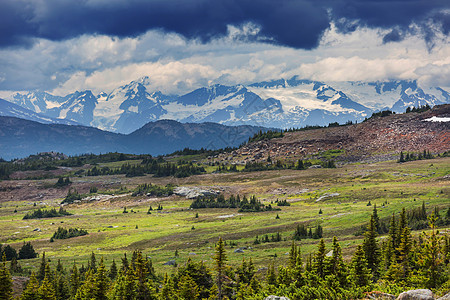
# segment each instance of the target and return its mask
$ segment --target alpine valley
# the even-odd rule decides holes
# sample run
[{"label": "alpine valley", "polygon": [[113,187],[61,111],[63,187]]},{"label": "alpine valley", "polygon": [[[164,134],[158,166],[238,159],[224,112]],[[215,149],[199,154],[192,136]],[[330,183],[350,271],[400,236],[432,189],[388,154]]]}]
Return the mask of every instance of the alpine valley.
[{"label": "alpine valley", "polygon": [[184,123],[196,123],[211,122],[227,125],[252,125],[276,128],[302,127],[306,125],[325,125],[336,122],[340,123],[362,121],[374,112],[387,109],[397,112],[404,112],[407,107],[418,107],[427,104],[431,106],[450,103],[450,94],[445,88],[420,86],[416,81],[355,82],[323,82],[302,80],[295,76],[287,80],[282,79],[245,85],[226,86],[218,84],[200,88],[183,95],[166,95],[152,88],[151,78],[145,77],[115,89],[110,93],[95,94],[91,91],[78,91],[65,96],[55,96],[45,92],[16,93],[7,100],[27,110],[21,112],[16,108],[14,116],[4,111],[5,105],[0,105],[0,115],[12,116],[39,122],[31,112],[47,119],[45,123],[72,122],[116,133],[128,134],[142,127],[149,122],[167,119],[175,120]]}]

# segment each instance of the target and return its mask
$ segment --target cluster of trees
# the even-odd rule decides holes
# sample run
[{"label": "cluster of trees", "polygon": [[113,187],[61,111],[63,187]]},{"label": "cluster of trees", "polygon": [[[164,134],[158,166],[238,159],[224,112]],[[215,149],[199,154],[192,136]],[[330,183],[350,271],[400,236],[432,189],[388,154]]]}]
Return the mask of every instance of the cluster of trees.
[{"label": "cluster of trees", "polygon": [[0,243],[0,257],[5,257],[6,261],[10,261],[14,259],[28,259],[35,258],[37,257],[37,253],[34,249],[31,243],[29,242],[26,243],[24,242],[23,246],[20,248],[18,254],[17,252],[14,248],[9,245],[4,246]]},{"label": "cluster of trees", "polygon": [[220,194],[216,196],[198,197],[191,203],[190,208],[194,209],[207,208],[239,208],[239,212],[257,212],[264,211],[281,210],[278,208],[273,208],[271,204],[267,205],[263,205],[254,195],[248,199],[245,195],[241,198],[238,194],[237,196],[231,195],[227,200],[223,194]]},{"label": "cluster of trees", "polygon": [[270,139],[283,137],[284,135],[282,130],[279,131],[275,130],[270,130],[264,131],[260,130],[260,131],[249,138],[248,143],[255,142],[262,140],[270,140]]},{"label": "cluster of trees", "polygon": [[79,192],[75,189],[69,188],[69,189],[68,193],[64,199],[61,203],[62,204],[70,204],[77,200],[81,200],[83,197],[83,195],[78,193]]},{"label": "cluster of trees", "polygon": [[294,240],[301,241],[299,240],[310,238],[314,239],[318,239],[323,237],[323,227],[319,224],[314,228],[314,232],[311,226],[308,230],[308,227],[303,224],[297,224],[297,226],[294,232],[293,239]]},{"label": "cluster of trees", "polygon": [[432,108],[427,104],[422,106],[416,107],[407,107],[406,112],[407,113],[414,112],[421,113],[429,110]]},{"label": "cluster of trees", "polygon": [[133,190],[132,196],[140,196],[144,195],[159,196],[168,196],[173,194],[174,186],[170,184],[163,186],[154,185],[150,184],[144,184],[138,185],[134,191]]},{"label": "cluster of trees", "polygon": [[275,202],[277,206],[290,206],[290,205],[289,201],[288,203],[286,199],[282,200],[278,200],[278,198]]},{"label": "cluster of trees", "polygon": [[73,228],[66,229],[61,227],[58,227],[57,231],[53,234],[50,240],[50,242],[53,242],[54,239],[66,239],[81,236],[87,235],[88,233],[87,231],[83,229]]},{"label": "cluster of trees", "polygon": [[[429,223],[428,219],[429,215],[426,208],[425,202],[423,202],[421,206],[407,210],[405,210],[406,216],[406,220],[407,224],[411,230],[419,230],[429,228]],[[378,217],[378,213],[376,203],[373,208],[372,216],[375,218],[376,230],[378,234],[384,234],[389,232],[391,224],[389,223],[391,222],[388,218],[382,220]],[[447,210],[446,214],[442,217],[438,207],[434,207],[433,214],[436,219],[436,225],[441,226],[450,225],[450,206]],[[367,230],[367,224],[361,227],[361,229],[356,232],[355,235],[363,235]]]},{"label": "cluster of trees", "polygon": [[70,215],[72,214],[68,212],[62,207],[60,207],[58,211],[54,208],[49,209],[49,210],[39,208],[39,209],[33,211],[26,214],[23,218],[24,220],[29,219],[51,218]]},{"label": "cluster of trees", "polygon": [[58,187],[62,187],[70,185],[73,182],[71,182],[69,177],[67,177],[64,179],[63,177],[59,177],[58,180],[54,186],[58,188]]},{"label": "cluster of trees", "polygon": [[[366,291],[379,290],[387,290],[396,295],[405,287],[445,289],[445,282],[450,279],[450,239],[448,235],[439,234],[435,225],[436,219],[433,214],[428,218],[431,231],[422,233],[418,238],[413,238],[406,219],[406,212],[404,208],[399,215],[393,214],[388,236],[380,242],[377,238],[376,218],[372,215],[362,243],[358,245],[350,261],[344,261],[339,240],[334,236],[329,249],[322,238],[318,244],[317,251],[306,256],[302,256],[301,247],[292,242],[286,266],[275,267],[274,263],[270,264],[265,275],[257,273],[252,260],[243,260],[239,266],[233,267],[229,266],[225,244],[221,238],[216,243],[212,270],[202,262],[188,261],[181,265],[170,275],[159,276],[155,273],[151,260],[139,251],[134,252],[130,262],[124,254],[119,268],[114,259],[108,271],[102,258],[98,264],[93,253],[86,267],[74,265],[68,270],[63,267],[59,260],[55,270],[51,269],[44,252],[38,272],[32,274],[30,280],[20,299],[24,300],[35,299],[165,299],[169,300],[188,299],[231,299],[235,300],[252,299],[262,299],[272,294],[288,297],[295,300],[310,299],[361,299]],[[12,280],[5,260],[0,266],[0,299],[12,299]]]},{"label": "cluster of trees", "polygon": [[411,161],[427,159],[433,159],[434,157],[430,152],[430,151],[423,150],[423,152],[414,153],[414,152],[409,153],[408,151],[405,155],[402,150],[398,161],[400,163]]},{"label": "cluster of trees", "polygon": [[[310,161],[305,161],[300,159],[296,162],[284,162],[277,160],[274,164],[269,156],[266,162],[247,162],[244,167],[243,172],[265,171],[268,170],[282,170],[287,169],[304,170],[313,165]],[[333,160],[322,160],[319,165],[324,168],[336,168],[335,161]]]},{"label": "cluster of trees", "polygon": [[146,174],[154,174],[155,177],[163,177],[172,176],[180,178],[204,173],[205,171],[204,167],[194,165],[192,162],[183,165],[179,165],[167,162],[163,163],[158,159],[146,158],[140,165],[136,165],[127,163],[118,168],[100,167],[95,166],[86,172],[86,176],[115,175],[120,174],[124,174],[128,177],[143,176]]},{"label": "cluster of trees", "polygon": [[283,240],[282,237],[281,233],[278,232],[274,235],[272,234],[269,239],[269,235],[267,234],[261,237],[257,236],[255,238],[254,243],[255,245],[263,243],[275,242],[279,242]]}]

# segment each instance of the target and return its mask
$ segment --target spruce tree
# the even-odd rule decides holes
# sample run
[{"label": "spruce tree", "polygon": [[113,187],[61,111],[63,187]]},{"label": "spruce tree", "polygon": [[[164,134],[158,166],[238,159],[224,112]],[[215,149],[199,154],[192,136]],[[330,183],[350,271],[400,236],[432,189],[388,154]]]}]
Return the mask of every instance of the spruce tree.
[{"label": "spruce tree", "polygon": [[38,280],[41,281],[44,279],[45,275],[45,270],[47,263],[47,261],[45,257],[45,252],[43,252],[39,269],[37,276]]},{"label": "spruce tree", "polygon": [[195,282],[190,276],[186,275],[182,277],[181,277],[179,282],[178,283],[178,294],[180,298],[181,299],[197,299],[199,295],[199,290],[198,286]]},{"label": "spruce tree", "polygon": [[74,298],[80,285],[80,281],[78,269],[74,261],[73,267],[71,271],[69,283],[69,291],[72,298]]},{"label": "spruce tree", "polygon": [[12,279],[8,269],[6,265],[6,257],[4,253],[3,254],[3,260],[1,264],[0,265],[0,300],[8,300],[12,299]]},{"label": "spruce tree", "polygon": [[400,243],[396,250],[398,254],[397,259],[398,264],[400,268],[399,272],[399,276],[401,280],[405,280],[409,277],[410,273],[410,255],[412,244],[412,239],[409,228],[408,227],[404,227],[401,234]]},{"label": "spruce tree", "polygon": [[358,245],[356,250],[352,258],[350,272],[349,277],[355,286],[364,287],[368,286],[371,282],[371,278],[372,276],[370,270],[368,269],[366,257],[362,245]]},{"label": "spruce tree", "polygon": [[277,286],[277,279],[275,271],[274,263],[272,262],[269,267],[267,273],[266,280],[267,278],[267,284],[270,285]]},{"label": "spruce tree", "polygon": [[94,277],[93,292],[94,298],[97,300],[106,300],[108,299],[107,294],[109,287],[109,279],[107,276],[106,268],[104,264],[103,258],[102,256],[101,260]]},{"label": "spruce tree", "polygon": [[34,300],[39,299],[39,291],[38,293],[39,287],[39,282],[34,272],[32,272],[32,273],[25,289],[22,294],[20,298],[22,300]]},{"label": "spruce tree", "polygon": [[325,262],[325,250],[326,250],[324,241],[325,240],[321,239],[318,246],[318,250],[314,256],[312,268],[316,275],[322,278],[324,278],[325,272],[324,266]]},{"label": "spruce tree", "polygon": [[115,280],[117,276],[118,271],[117,268],[114,258],[110,268],[109,273],[109,277],[111,280]]},{"label": "spruce tree", "polygon": [[159,291],[158,295],[158,299],[175,300],[177,300],[177,297],[175,292],[172,278],[167,275],[167,273],[165,273],[164,280],[161,288]]},{"label": "spruce tree", "polygon": [[115,283],[112,294],[114,299],[121,300],[134,300],[136,297],[136,281],[134,272],[131,267],[124,270],[126,271],[121,272],[118,278]]},{"label": "spruce tree", "polygon": [[445,260],[440,244],[442,239],[438,235],[439,233],[436,229],[436,224],[437,219],[433,214],[428,218],[429,222],[429,226],[433,230],[428,234],[424,232],[422,234],[424,242],[422,246],[422,250],[420,254],[420,260],[421,272],[428,280],[426,284],[428,288],[435,288],[440,282],[443,278],[442,274],[444,266],[444,260]]},{"label": "spruce tree", "polygon": [[377,208],[375,203],[374,206],[372,216],[373,216],[376,230],[377,233],[381,233],[381,226],[379,218],[377,211]]},{"label": "spruce tree", "polygon": [[215,249],[215,254],[214,258],[216,270],[217,272],[217,277],[218,299],[222,300],[223,294],[222,287],[223,289],[223,283],[225,266],[227,259],[226,255],[223,241],[221,237],[220,237]]},{"label": "spruce tree", "polygon": [[379,274],[380,252],[376,239],[377,234],[376,230],[374,217],[372,216],[368,226],[368,230],[366,231],[365,236],[363,243],[363,248],[368,266],[371,271],[374,278],[378,278]]},{"label": "spruce tree", "polygon": [[346,267],[344,261],[343,262],[342,250],[339,243],[337,238],[334,235],[333,240],[332,251],[332,255],[330,259],[328,260],[326,268],[328,274],[335,275],[338,280],[340,284],[341,288],[347,285],[347,278],[346,280],[347,274]]},{"label": "spruce tree", "polygon": [[44,278],[40,287],[38,290],[39,298],[41,300],[56,300],[56,295],[54,287],[52,283],[53,277],[52,279],[50,268],[48,262],[45,267],[45,273]]}]

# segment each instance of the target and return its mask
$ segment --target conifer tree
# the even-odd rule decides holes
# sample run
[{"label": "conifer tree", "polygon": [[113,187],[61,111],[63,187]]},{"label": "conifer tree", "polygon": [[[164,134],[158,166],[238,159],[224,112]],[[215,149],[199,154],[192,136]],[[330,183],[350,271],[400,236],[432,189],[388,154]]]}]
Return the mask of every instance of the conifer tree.
[{"label": "conifer tree", "polygon": [[159,291],[158,295],[158,299],[174,300],[178,299],[177,298],[176,294],[174,290],[173,282],[172,278],[167,275],[167,273],[165,273],[164,279],[162,287]]},{"label": "conifer tree", "polygon": [[96,262],[96,258],[94,252],[91,252],[90,261],[88,265],[88,268],[92,269],[95,273],[97,269]]},{"label": "conifer tree", "polygon": [[6,261],[6,255],[3,253],[2,263],[0,265],[0,300],[8,300],[12,299],[12,279],[8,269],[7,270]]},{"label": "conifer tree", "polygon": [[370,270],[368,269],[366,257],[362,245],[358,245],[356,250],[352,258],[350,272],[349,276],[353,284],[360,287],[368,286],[370,284],[371,274]]},{"label": "conifer tree", "polygon": [[107,294],[109,287],[109,279],[107,276],[106,268],[104,264],[103,258],[102,256],[101,260],[94,277],[94,283],[93,287],[94,291],[93,290],[94,298],[97,300],[107,300]]},{"label": "conifer tree", "polygon": [[227,259],[226,255],[223,241],[221,237],[220,237],[215,250],[216,250],[214,258],[217,273],[217,277],[218,299],[222,300],[223,295],[222,293],[222,289],[225,266]]},{"label": "conifer tree", "polygon": [[313,264],[312,268],[316,275],[322,278],[324,278],[325,272],[324,266],[325,260],[325,244],[323,239],[321,239],[318,246],[318,250],[314,256]]},{"label": "conifer tree", "polygon": [[134,271],[131,268],[127,268],[125,271],[121,272],[117,280],[116,280],[112,294],[114,299],[121,300],[134,300],[136,297],[136,284]]},{"label": "conifer tree", "polygon": [[379,273],[380,251],[376,239],[377,234],[375,225],[375,221],[373,215],[372,215],[368,226],[368,230],[366,231],[365,236],[363,243],[363,248],[368,266],[371,271],[374,278],[378,278]]},{"label": "conifer tree", "polygon": [[109,273],[108,275],[111,280],[115,280],[117,276],[118,271],[117,268],[114,258],[110,268]]},{"label": "conifer tree", "polygon": [[288,265],[291,270],[293,270],[294,269],[296,265],[297,253],[297,248],[294,241],[292,241],[291,247],[290,249],[288,261],[289,263]]},{"label": "conifer tree", "polygon": [[328,275],[329,274],[336,276],[342,288],[343,287],[347,285],[347,273],[345,264],[343,260],[342,254],[342,250],[339,243],[337,238],[334,235],[333,240],[332,251],[332,255],[330,259],[328,260],[328,264],[326,267]]},{"label": "conifer tree", "polygon": [[47,263],[47,261],[45,257],[45,252],[43,252],[39,269],[37,276],[37,278],[40,282],[41,281],[44,279],[45,275],[45,270]]},{"label": "conifer tree", "polygon": [[400,243],[396,250],[398,254],[398,256],[396,256],[398,264],[400,268],[399,272],[398,274],[400,278],[397,279],[405,280],[408,278],[410,271],[410,255],[412,244],[411,239],[412,241],[412,239],[409,228],[408,227],[404,227],[400,238]]},{"label": "conifer tree", "polygon": [[372,215],[373,217],[376,230],[377,233],[381,233],[381,226],[377,210],[376,204],[374,204],[373,212]]},{"label": "conifer tree", "polygon": [[292,275],[293,281],[294,281],[297,288],[299,288],[304,285],[303,270],[303,263],[301,255],[301,251],[300,246],[299,246],[296,252],[297,256],[296,255],[296,260],[295,265],[292,271]]},{"label": "conifer tree", "polygon": [[53,285],[52,282],[52,278],[50,268],[48,262],[45,267],[45,273],[44,278],[40,287],[38,290],[39,298],[41,300],[56,300],[55,290]]},{"label": "conifer tree", "polygon": [[74,298],[80,285],[80,281],[78,269],[74,261],[73,267],[71,271],[69,285],[69,291],[72,298]]},{"label": "conifer tree", "polygon": [[269,267],[267,273],[266,280],[267,278],[267,284],[270,285],[277,286],[277,279],[275,271],[274,263],[271,263]]},{"label": "conifer tree", "polygon": [[32,272],[32,273],[25,289],[22,294],[20,299],[23,300],[34,300],[39,299],[39,291],[38,293],[39,287],[39,282],[34,272]]},{"label": "conifer tree", "polygon": [[437,219],[433,214],[428,217],[429,223],[430,228],[432,229],[431,233],[427,233],[423,232],[422,237],[423,235],[424,242],[422,246],[422,250],[420,254],[420,259],[419,263],[421,267],[421,273],[428,279],[427,286],[429,288],[435,288],[439,283],[442,278],[440,278],[444,265],[444,257],[441,252],[440,244],[442,239],[438,235],[439,233],[436,229],[436,224]]},{"label": "conifer tree", "polygon": [[57,300],[65,300],[70,298],[70,293],[65,276],[61,273],[57,272],[55,275],[55,279],[53,283],[54,284],[55,292],[55,296]]},{"label": "conifer tree", "polygon": [[198,298],[199,294],[199,290],[198,286],[195,282],[190,276],[186,275],[185,275],[183,276],[182,276],[178,284],[178,294],[181,300],[182,299],[192,299],[194,300]]}]

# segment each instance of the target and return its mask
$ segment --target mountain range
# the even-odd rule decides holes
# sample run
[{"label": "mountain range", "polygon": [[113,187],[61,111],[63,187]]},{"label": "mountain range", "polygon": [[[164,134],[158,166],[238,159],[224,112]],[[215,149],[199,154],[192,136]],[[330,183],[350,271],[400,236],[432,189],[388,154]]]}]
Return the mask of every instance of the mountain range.
[{"label": "mountain range", "polygon": [[[296,76],[286,80],[282,79],[245,85],[226,86],[218,84],[200,88],[183,95],[166,95],[152,88],[151,78],[145,77],[115,89],[110,93],[94,94],[90,91],[75,92],[65,96],[55,96],[45,92],[18,93],[6,100],[28,110],[26,113],[13,115],[20,118],[30,119],[30,111],[45,117],[55,123],[63,121],[75,123],[117,133],[129,134],[150,122],[167,119],[174,120],[184,123],[198,123],[211,122],[226,125],[249,125],[280,128],[302,127],[306,125],[326,125],[333,122],[344,123],[348,121],[362,121],[376,111],[390,109],[396,112],[404,112],[408,106],[434,105],[450,103],[450,93],[439,87],[422,87],[415,81],[355,82],[331,82],[327,83],[300,79]],[[0,115],[8,115],[2,112],[3,107],[0,103]]]},{"label": "mountain range", "polygon": [[32,154],[52,151],[72,155],[88,153],[100,153],[117,152],[135,154],[149,154],[153,155],[166,154],[185,148],[198,149],[202,148],[215,149],[230,147],[236,147],[247,141],[253,135],[267,128],[246,125],[236,126],[228,126],[215,123],[182,123],[171,120],[164,120],[148,123],[141,128],[127,135],[105,131],[91,127],[76,125],[52,124],[43,124],[38,122],[12,117],[0,116],[0,157],[8,160],[25,157]]}]

